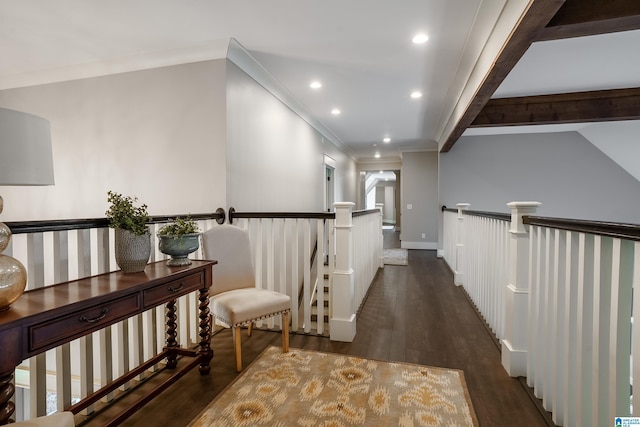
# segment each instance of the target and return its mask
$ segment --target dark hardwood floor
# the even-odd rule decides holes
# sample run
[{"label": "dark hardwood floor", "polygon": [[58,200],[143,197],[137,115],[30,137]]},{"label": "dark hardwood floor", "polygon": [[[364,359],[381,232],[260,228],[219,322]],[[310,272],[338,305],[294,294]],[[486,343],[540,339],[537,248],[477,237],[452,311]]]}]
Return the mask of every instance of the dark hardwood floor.
[{"label": "dark hardwood floor", "polygon": [[[443,260],[437,258],[435,251],[409,250],[409,266],[387,266],[379,272],[357,320],[357,335],[352,343],[331,342],[328,338],[292,333],[290,343],[292,347],[347,354],[381,360],[405,362],[458,369],[463,370],[474,408],[481,426],[548,426],[546,418],[518,379],[509,377],[501,365],[499,348],[461,289],[453,285],[452,274]],[[213,356],[211,375],[201,376],[196,369],[188,373],[161,395],[140,410],[123,425],[130,426],[185,426],[219,393],[237,376],[234,369],[231,333],[224,329],[212,338]],[[255,331],[251,338],[243,338],[243,361],[246,366],[269,345],[280,346],[280,333],[268,331]],[[114,407],[93,417],[85,425],[100,426],[105,424],[104,417],[115,412]],[[385,231],[385,248],[398,245],[398,232]],[[133,395],[144,395],[157,379],[152,378],[134,390]]]}]

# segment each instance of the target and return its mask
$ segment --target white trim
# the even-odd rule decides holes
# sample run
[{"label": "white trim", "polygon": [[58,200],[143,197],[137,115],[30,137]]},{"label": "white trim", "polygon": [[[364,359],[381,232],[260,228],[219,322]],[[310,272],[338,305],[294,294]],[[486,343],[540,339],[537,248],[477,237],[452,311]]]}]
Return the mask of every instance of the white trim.
[{"label": "white trim", "polygon": [[336,165],[337,163],[335,159],[334,159],[330,156],[326,154],[324,154],[324,164],[334,169],[336,169]]},{"label": "white trim", "polygon": [[510,377],[527,376],[527,350],[516,350],[508,340],[505,339],[501,341],[502,346],[501,357],[501,361],[504,368]]},{"label": "white trim", "polygon": [[138,54],[87,63],[71,65],[57,68],[11,75],[0,76],[0,90],[88,78],[169,66],[190,63],[226,58],[231,38],[225,38],[201,43],[186,47],[157,51],[143,52]]},{"label": "white trim", "polygon": [[348,319],[330,318],[330,341],[351,342],[354,340],[356,333],[356,315],[354,314]]},{"label": "white trim", "polygon": [[438,243],[436,242],[414,242],[402,241],[401,244],[401,248],[406,249],[430,250],[437,250],[438,248]]}]

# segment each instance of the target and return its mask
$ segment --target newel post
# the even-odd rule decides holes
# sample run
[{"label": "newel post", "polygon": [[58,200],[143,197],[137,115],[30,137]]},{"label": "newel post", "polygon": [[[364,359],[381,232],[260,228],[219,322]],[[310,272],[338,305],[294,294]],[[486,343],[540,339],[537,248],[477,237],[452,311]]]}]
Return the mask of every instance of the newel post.
[{"label": "newel post", "polygon": [[534,214],[541,203],[537,202],[513,202],[506,204],[511,210],[510,243],[510,266],[509,283],[506,289],[505,300],[505,337],[502,341],[502,365],[511,377],[526,376],[527,368],[527,339],[528,329],[527,320],[528,314],[529,282],[529,233],[522,221],[522,216]]},{"label": "newel post", "polygon": [[379,261],[379,268],[384,268],[384,258],[383,243],[384,245],[383,238],[383,211],[384,203],[376,203],[375,206],[380,211],[379,224]]},{"label": "newel post", "polygon": [[464,252],[465,232],[465,228],[463,211],[468,209],[471,205],[468,203],[458,203],[457,206],[458,210],[457,223],[456,252],[454,276],[454,283],[458,286],[463,284],[464,275],[463,271],[464,265]]},{"label": "newel post", "polygon": [[336,341],[352,342],[356,333],[355,292],[354,284],[352,226],[352,211],[355,204],[351,202],[338,202],[334,204],[335,214],[335,237],[336,259],[333,277],[331,304],[332,310],[330,321],[330,339]]}]

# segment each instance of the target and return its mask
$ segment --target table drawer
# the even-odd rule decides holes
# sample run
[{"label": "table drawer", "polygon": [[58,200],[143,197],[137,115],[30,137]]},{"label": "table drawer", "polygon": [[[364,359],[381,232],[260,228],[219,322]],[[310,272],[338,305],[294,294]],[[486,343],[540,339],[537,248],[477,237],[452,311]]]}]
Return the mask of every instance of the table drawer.
[{"label": "table drawer", "polygon": [[80,310],[69,315],[37,324],[29,327],[29,351],[34,351],[57,343],[61,344],[77,337],[85,335],[90,331],[94,331],[112,324],[124,318],[130,317],[140,310],[140,302],[139,293],[137,293],[98,305]]},{"label": "table drawer", "polygon": [[145,308],[152,307],[168,301],[172,297],[176,298],[204,287],[204,274],[200,273],[197,273],[186,276],[179,280],[175,280],[172,282],[159,285],[144,291],[143,296],[143,304]]}]

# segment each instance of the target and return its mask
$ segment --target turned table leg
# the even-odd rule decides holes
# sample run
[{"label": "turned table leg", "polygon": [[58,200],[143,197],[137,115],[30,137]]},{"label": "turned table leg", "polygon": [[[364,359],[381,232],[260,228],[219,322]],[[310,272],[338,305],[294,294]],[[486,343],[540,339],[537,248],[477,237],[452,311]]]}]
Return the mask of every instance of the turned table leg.
[{"label": "turned table leg", "polygon": [[177,365],[177,353],[175,350],[178,346],[176,341],[177,335],[177,326],[176,303],[176,299],[167,303],[166,308],[166,347],[169,352],[167,356],[167,368],[175,368]]},{"label": "turned table leg", "polygon": [[13,414],[15,410],[15,405],[10,399],[14,394],[15,388],[12,380],[14,371],[12,370],[8,373],[0,374],[0,425],[8,424],[10,418]]},{"label": "turned table leg", "polygon": [[210,362],[213,357],[213,351],[210,346],[211,332],[211,322],[209,306],[209,300],[208,289],[199,289],[199,325],[200,329],[199,333],[200,339],[198,355],[199,353],[201,360],[199,370],[201,374],[207,374],[210,370]]}]

